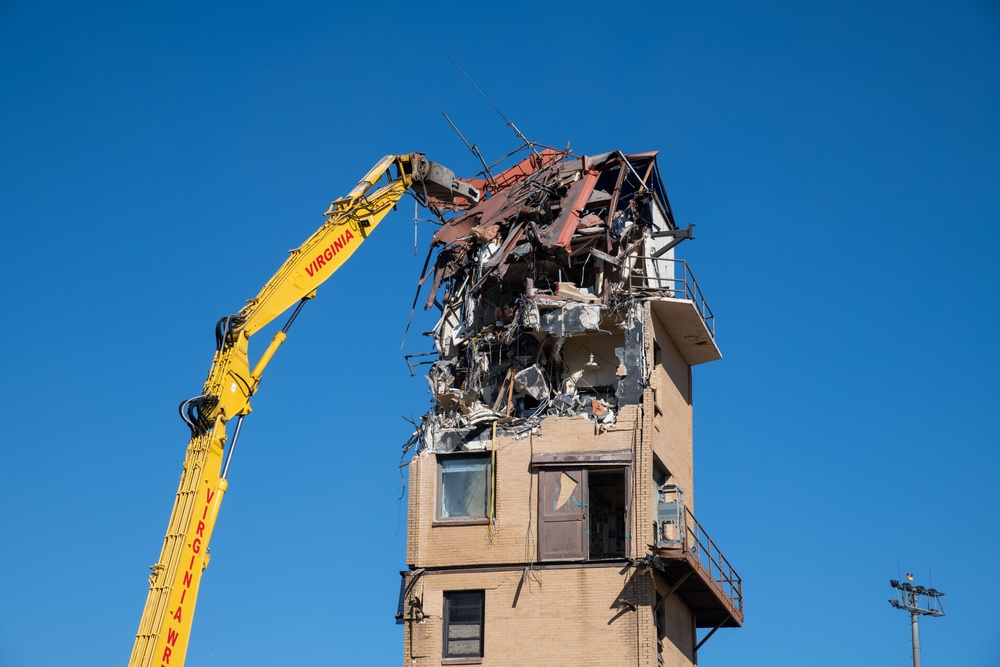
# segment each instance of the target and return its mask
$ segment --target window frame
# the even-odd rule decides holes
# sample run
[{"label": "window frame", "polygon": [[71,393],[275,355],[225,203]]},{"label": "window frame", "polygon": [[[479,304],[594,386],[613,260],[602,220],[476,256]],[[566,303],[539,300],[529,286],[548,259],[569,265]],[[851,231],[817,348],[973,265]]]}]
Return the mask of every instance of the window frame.
[{"label": "window frame", "polygon": [[[442,592],[442,663],[447,664],[480,664],[484,656],[485,638],[485,589],[473,589],[471,590],[454,590]],[[451,623],[451,596],[459,594],[464,595],[479,594],[479,648],[478,655],[467,654],[457,655],[450,655],[448,634]]]},{"label": "window frame", "polygon": [[[634,537],[629,529],[634,509],[633,505],[634,483],[633,455],[630,450],[615,451],[581,452],[570,454],[535,454],[532,458],[532,467],[538,483],[537,533],[537,562],[612,562],[631,558]],[[590,505],[590,472],[617,470],[624,472],[625,496],[625,525],[627,533],[623,558],[592,558],[589,549]],[[581,473],[582,496],[580,500],[583,510],[579,518],[582,544],[582,553],[557,552],[546,538],[544,532],[551,517],[545,505],[544,478],[546,473],[574,472]]]},{"label": "window frame", "polygon": [[436,490],[434,526],[443,525],[488,525],[490,521],[490,510],[492,509],[493,518],[496,518],[494,491],[491,484],[487,484],[486,495],[486,513],[482,516],[469,516],[447,517],[443,516],[444,485],[442,461],[466,459],[480,459],[484,461],[488,479],[496,473],[491,469],[495,464],[491,452],[477,452],[446,453],[436,455]]}]

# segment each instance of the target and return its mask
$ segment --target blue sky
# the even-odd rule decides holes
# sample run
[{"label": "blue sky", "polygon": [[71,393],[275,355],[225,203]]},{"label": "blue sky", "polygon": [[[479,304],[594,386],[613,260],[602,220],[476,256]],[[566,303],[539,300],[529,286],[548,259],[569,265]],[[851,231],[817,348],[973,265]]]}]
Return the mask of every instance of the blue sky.
[{"label": "blue sky", "polygon": [[[439,114],[443,109],[489,158],[499,158],[519,142],[448,60],[458,61],[529,138],[583,152],[659,150],[664,181],[680,224],[696,223],[696,240],[680,245],[715,313],[723,360],[694,369],[697,515],[744,578],[747,625],[715,634],[700,652],[701,665],[908,665],[908,618],[886,604],[899,567],[947,593],[948,616],[921,624],[924,667],[1000,663],[990,583],[997,549],[997,309],[1000,188],[1000,7],[994,2],[877,2],[550,3],[546,6],[292,3],[30,3],[0,2],[0,260],[5,296],[3,416],[6,547],[0,551],[0,666],[126,664],[145,596],[147,567],[157,559],[188,436],[176,403],[199,392],[211,358],[215,320],[238,309],[321,221],[321,213],[384,154],[418,151],[470,175],[477,164]],[[392,620],[404,556],[405,514],[397,466],[410,427],[400,416],[421,414],[428,405],[424,380],[409,377],[399,349],[430,228],[419,228],[420,256],[414,256],[411,204],[405,203],[305,310],[266,376],[242,435],[199,604],[189,664],[399,664],[402,634]],[[427,344],[411,333],[406,350],[420,352]]]}]

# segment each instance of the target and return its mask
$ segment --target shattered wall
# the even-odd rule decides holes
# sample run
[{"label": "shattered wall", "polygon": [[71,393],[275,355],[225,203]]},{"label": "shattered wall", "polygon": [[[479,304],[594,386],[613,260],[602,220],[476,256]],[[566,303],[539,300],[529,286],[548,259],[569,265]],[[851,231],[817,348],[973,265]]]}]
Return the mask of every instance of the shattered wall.
[{"label": "shattered wall", "polygon": [[691,233],[677,228],[657,170],[656,153],[627,155],[617,151],[591,156],[575,156],[568,151],[534,150],[527,158],[505,171],[469,181],[487,195],[477,204],[445,220],[433,238],[422,285],[431,282],[424,307],[440,309],[440,319],[430,332],[437,357],[426,373],[435,405],[423,418],[413,442],[439,453],[485,447],[495,421],[503,434],[524,437],[547,415],[587,415],[604,427],[612,425],[623,406],[638,404],[649,381],[648,332],[642,302],[646,297],[681,297],[671,248]]}]

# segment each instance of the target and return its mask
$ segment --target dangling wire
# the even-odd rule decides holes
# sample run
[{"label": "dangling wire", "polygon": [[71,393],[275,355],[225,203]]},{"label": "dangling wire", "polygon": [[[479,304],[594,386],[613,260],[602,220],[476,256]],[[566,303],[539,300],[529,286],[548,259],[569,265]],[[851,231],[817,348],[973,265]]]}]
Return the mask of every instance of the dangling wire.
[{"label": "dangling wire", "polygon": [[496,441],[497,421],[494,420],[492,426],[491,474],[491,483],[489,505],[489,521],[488,526],[489,544],[492,545],[494,541],[495,531],[495,499],[496,477]]}]

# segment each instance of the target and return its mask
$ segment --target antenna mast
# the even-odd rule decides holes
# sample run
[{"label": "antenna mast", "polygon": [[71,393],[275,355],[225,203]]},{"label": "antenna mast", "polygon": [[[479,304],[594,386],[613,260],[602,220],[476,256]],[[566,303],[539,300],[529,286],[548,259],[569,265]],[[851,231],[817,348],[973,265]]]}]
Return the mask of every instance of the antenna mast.
[{"label": "antenna mast", "polygon": [[454,123],[443,110],[441,113],[449,124],[466,146],[479,160],[483,166],[484,173],[494,190],[498,190],[499,188],[486,162],[476,144],[470,144],[465,138]]},{"label": "antenna mast", "polygon": [[506,117],[485,93],[463,69],[456,63],[454,59],[448,58],[452,63],[476,89],[505,122],[533,153],[537,156],[538,154],[533,142],[530,142],[520,131],[511,120]]}]

